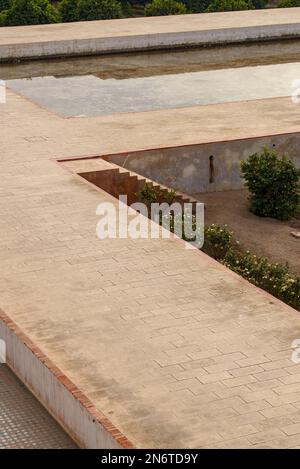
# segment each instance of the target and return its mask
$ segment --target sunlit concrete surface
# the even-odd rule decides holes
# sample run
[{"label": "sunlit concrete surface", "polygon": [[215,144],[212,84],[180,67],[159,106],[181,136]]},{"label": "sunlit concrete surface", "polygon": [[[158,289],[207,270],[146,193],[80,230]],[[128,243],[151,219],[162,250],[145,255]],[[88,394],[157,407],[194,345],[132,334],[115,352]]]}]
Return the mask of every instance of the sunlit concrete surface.
[{"label": "sunlit concrete surface", "polygon": [[101,117],[63,119],[9,90],[7,104],[0,106],[1,149],[0,156],[1,185],[0,192],[0,277],[1,307],[126,436],[138,447],[297,447],[300,443],[300,367],[291,360],[291,344],[300,334],[299,314],[241,279],[200,252],[186,250],[182,241],[117,239],[100,241],[96,236],[96,207],[101,202],[117,202],[101,190],[97,190],[56,163],[55,158],[107,153],[238,138],[299,130],[299,108],[286,98],[227,104]]},{"label": "sunlit concrete surface", "polygon": [[73,449],[77,447],[35,398],[24,386],[9,369],[6,365],[0,365],[0,449]]},{"label": "sunlit concrete surface", "polygon": [[18,27],[0,28],[0,60],[4,60],[16,58],[101,53],[112,51],[143,50],[157,48],[205,44],[221,44],[225,42],[236,42],[252,40],[271,39],[283,37],[300,37],[300,13],[298,7],[289,9],[277,9],[233,12],[170,16],[166,17],[136,18],[63,24],[41,25]]}]

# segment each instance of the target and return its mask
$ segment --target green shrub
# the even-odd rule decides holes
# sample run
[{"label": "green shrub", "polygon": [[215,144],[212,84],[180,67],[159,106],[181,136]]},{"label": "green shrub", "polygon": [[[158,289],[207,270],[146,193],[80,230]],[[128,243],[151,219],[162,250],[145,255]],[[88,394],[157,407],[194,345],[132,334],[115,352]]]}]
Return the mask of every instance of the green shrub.
[{"label": "green shrub", "polygon": [[129,0],[119,0],[121,4],[123,17],[135,17],[134,12],[132,4]]},{"label": "green shrub", "polygon": [[146,5],[144,12],[145,16],[157,16],[172,15],[183,14],[187,13],[186,6],[182,3],[175,0],[153,0],[152,2]]},{"label": "green shrub", "polygon": [[247,161],[241,161],[241,169],[250,193],[250,210],[255,214],[259,216],[276,218],[284,221],[294,215],[299,203],[299,185],[300,169],[297,169],[294,163],[285,156],[279,156],[275,150],[269,150],[266,146],[261,153],[256,153],[250,156]]},{"label": "green shrub", "polygon": [[153,185],[149,183],[145,183],[144,185],[136,195],[139,202],[141,202],[149,206],[153,203],[157,202],[158,200],[158,195],[156,190],[153,186]]},{"label": "green shrub", "polygon": [[147,2],[147,0],[120,0],[123,6],[124,3],[129,3],[130,5],[137,6],[144,6]]},{"label": "green shrub", "polygon": [[12,3],[12,0],[0,0],[0,12],[4,11],[2,10],[8,10]]},{"label": "green shrub", "polygon": [[253,5],[255,9],[261,9],[266,8],[269,2],[267,1],[269,0],[251,0],[251,2]]},{"label": "green shrub", "polygon": [[300,7],[300,0],[280,0],[277,6],[279,7],[277,8],[287,8],[296,7]]},{"label": "green shrub", "polygon": [[159,220],[160,225],[174,233],[185,241],[193,243],[194,247],[200,249],[203,245],[204,241],[203,236],[203,225],[198,223],[196,217],[192,214],[190,210],[181,210],[181,209],[177,212],[175,205],[174,210],[167,213],[160,213]]},{"label": "green shrub", "polygon": [[228,251],[223,263],[232,270],[240,275],[255,285],[265,290],[296,309],[300,310],[300,276],[295,276],[289,273],[288,266],[283,266],[279,264],[270,263],[265,257],[258,257],[252,254],[247,251],[246,253],[235,251],[232,249]]},{"label": "green shrub", "polygon": [[162,194],[162,196],[164,199],[164,201],[170,205],[175,201],[177,195],[175,191],[173,190],[169,190],[169,191]]},{"label": "green shrub", "polygon": [[2,14],[2,26],[13,26],[24,25],[58,23],[61,19],[60,15],[57,9],[47,0],[13,0],[11,7]]},{"label": "green shrub", "polygon": [[206,11],[209,12],[235,11],[238,10],[246,10],[253,9],[254,7],[251,1],[247,0],[213,0],[209,5]]},{"label": "green shrub", "polygon": [[211,2],[211,0],[181,0],[181,1],[186,7],[189,12],[193,13],[197,13],[204,12],[207,8]]},{"label": "green shrub", "polygon": [[78,0],[78,16],[81,21],[86,21],[106,19],[114,19],[122,17],[122,7],[119,1],[115,0]]},{"label": "green shrub", "polygon": [[63,23],[64,22],[74,22],[79,21],[78,6],[78,0],[63,0],[59,3],[58,8],[62,18]]},{"label": "green shrub", "polygon": [[229,249],[231,248],[233,239],[233,233],[228,230],[227,226],[223,227],[215,224],[205,226],[204,232],[204,243],[203,250],[209,255],[217,260],[222,260],[226,255]]}]

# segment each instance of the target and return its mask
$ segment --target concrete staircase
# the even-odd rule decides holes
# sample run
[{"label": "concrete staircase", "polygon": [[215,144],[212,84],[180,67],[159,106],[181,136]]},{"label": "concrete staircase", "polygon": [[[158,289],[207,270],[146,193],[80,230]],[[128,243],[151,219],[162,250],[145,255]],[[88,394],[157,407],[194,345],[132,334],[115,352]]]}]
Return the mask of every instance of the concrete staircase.
[{"label": "concrete staircase", "polygon": [[181,192],[172,190],[172,189],[157,183],[143,176],[101,159],[93,162],[91,167],[88,166],[88,160],[85,160],[84,167],[81,164],[78,174],[93,184],[117,198],[121,195],[127,195],[128,206],[139,201],[137,194],[146,184],[154,188],[158,195],[157,200],[160,203],[166,201],[166,197],[172,192],[175,192],[175,194],[173,202],[177,202],[181,204],[192,203],[194,211],[196,206],[197,200],[190,196]]}]

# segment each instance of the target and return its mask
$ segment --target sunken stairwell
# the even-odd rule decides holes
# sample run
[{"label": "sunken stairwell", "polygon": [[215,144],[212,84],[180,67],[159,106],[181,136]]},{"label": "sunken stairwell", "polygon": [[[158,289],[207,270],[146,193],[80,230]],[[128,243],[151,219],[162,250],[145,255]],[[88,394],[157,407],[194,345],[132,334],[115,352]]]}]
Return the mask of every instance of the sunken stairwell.
[{"label": "sunken stairwell", "polygon": [[[81,160],[81,162],[67,162],[67,166],[71,165],[81,177],[118,199],[120,195],[127,195],[127,200],[128,206],[139,201],[138,193],[146,185],[154,188],[157,194],[157,202],[162,203],[168,199],[168,194],[172,193],[174,196],[172,203],[178,202],[182,205],[186,203],[191,203],[194,211],[196,207],[197,200],[182,192],[174,191],[170,188],[166,187],[155,182],[138,174],[108,162],[100,158],[91,160]],[[74,163],[76,167],[74,168]]]}]

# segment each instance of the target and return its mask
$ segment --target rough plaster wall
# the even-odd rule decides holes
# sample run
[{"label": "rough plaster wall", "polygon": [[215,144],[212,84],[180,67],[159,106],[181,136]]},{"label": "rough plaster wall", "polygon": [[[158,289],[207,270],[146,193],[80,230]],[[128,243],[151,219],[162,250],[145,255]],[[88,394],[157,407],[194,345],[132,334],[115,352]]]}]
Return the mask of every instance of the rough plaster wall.
[{"label": "rough plaster wall", "polygon": [[[167,186],[191,194],[201,192],[239,189],[244,186],[240,174],[240,161],[260,149],[264,144],[276,149],[281,153],[286,153],[300,168],[300,134],[276,135],[275,136],[213,143],[146,151],[110,156],[108,160]],[[210,159],[213,155],[213,176],[214,182],[210,182]]]}]

